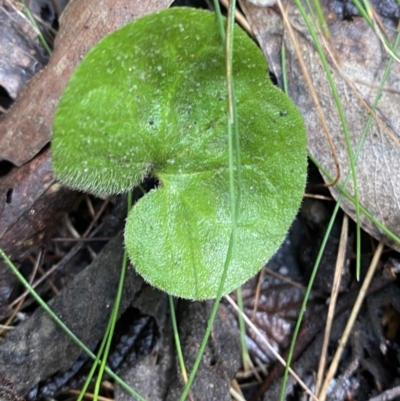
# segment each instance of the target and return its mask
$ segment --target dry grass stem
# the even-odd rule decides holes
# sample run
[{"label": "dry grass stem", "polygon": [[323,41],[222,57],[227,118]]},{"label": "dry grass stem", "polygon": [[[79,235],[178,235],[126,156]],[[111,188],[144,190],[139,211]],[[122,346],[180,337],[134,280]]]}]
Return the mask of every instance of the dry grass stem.
[{"label": "dry grass stem", "polygon": [[[238,314],[241,314],[244,320],[255,333],[259,336],[261,340],[268,348],[279,362],[284,366],[286,366],[286,362],[284,360],[268,341],[260,332],[258,329],[245,314],[241,311],[233,300],[229,295],[224,296]],[[320,401],[318,399],[307,386],[293,370],[293,369],[289,368],[289,372],[292,376],[297,382],[312,399],[316,401]]]},{"label": "dry grass stem", "polygon": [[365,1],[367,12],[374,26],[374,31],[377,36],[385,49],[390,56],[399,63],[400,61],[400,60],[399,56],[390,49],[387,44],[384,37],[384,25],[380,19],[378,15],[371,5],[369,1]]},{"label": "dry grass stem", "polygon": [[315,194],[306,193],[305,192],[304,197],[316,199],[327,201],[333,201],[335,200],[331,197],[323,195]]},{"label": "dry grass stem", "polygon": [[255,295],[254,308],[253,308],[251,320],[254,321],[256,316],[256,314],[258,307],[261,291],[261,286],[263,281],[264,275],[264,269],[261,269],[258,279],[257,284]]},{"label": "dry grass stem", "polygon": [[[325,49],[331,60],[336,70],[340,76],[351,90],[363,106],[374,119],[381,129],[382,129],[398,148],[400,148],[400,141],[391,131],[385,124],[381,118],[377,115],[369,105],[363,98],[359,93],[357,89],[352,82],[345,74],[337,61],[334,57],[334,53],[330,47],[329,47],[327,42],[322,39],[323,44]],[[367,85],[370,86],[370,84]]]},{"label": "dry grass stem", "polygon": [[[269,274],[275,277],[288,284],[298,288],[304,291],[306,291],[306,287],[304,285],[293,280],[289,277],[283,275],[270,269],[266,266],[264,266],[264,270]],[[324,294],[316,292],[317,291],[312,291],[311,294],[319,298],[323,298],[325,299],[327,298]]]},{"label": "dry grass stem", "polygon": [[[84,242],[78,242],[64,257],[61,261],[56,264],[50,269],[40,278],[30,286],[34,289],[57,270],[61,266],[68,262],[84,245]],[[101,207],[94,218],[89,225],[82,236],[83,237],[93,237],[102,228],[101,224],[95,228],[91,233],[91,231],[98,220],[104,212],[110,200],[108,197],[103,203]],[[18,303],[21,299],[26,297],[29,293],[29,290],[26,290],[23,294],[16,298],[8,307],[12,307]]]},{"label": "dry grass stem", "polygon": [[321,396],[319,393],[323,378],[326,364],[329,341],[335,310],[338,295],[342,276],[342,272],[346,261],[346,255],[348,239],[348,216],[345,214],[343,218],[342,227],[337,258],[336,262],[334,278],[328,312],[324,336],[316,382],[315,394]]},{"label": "dry grass stem", "polygon": [[[5,325],[6,327],[10,325],[13,321],[15,317],[20,310],[22,306],[25,301],[25,299],[28,294],[26,294],[23,298],[22,296],[13,311],[10,317],[6,320]],[[29,282],[31,285],[35,277],[39,267],[42,262],[43,254],[43,250],[41,250],[38,255],[36,259],[32,273],[29,280]],[[4,329],[0,329],[0,336],[4,333]]]},{"label": "dry grass stem", "polygon": [[322,109],[319,99],[314,89],[310,75],[305,64],[299,47],[290,22],[289,22],[287,14],[283,7],[281,0],[278,0],[277,3],[279,7],[284,25],[288,33],[290,38],[299,63],[311,96],[315,105],[318,116],[329,145],[330,150],[335,164],[336,172],[336,178],[329,184],[324,185],[326,186],[333,186],[337,184],[340,178],[340,167],[336,152]]},{"label": "dry grass stem", "polygon": [[323,385],[320,392],[320,401],[325,401],[327,389],[331,380],[334,376],[337,370],[340,358],[347,342],[359,311],[366,294],[366,292],[372,279],[381,256],[384,246],[383,242],[380,242],[377,248],[357,298],[346,325],[345,329],[339,342],[339,344],[324,381]]},{"label": "dry grass stem", "polygon": [[[235,19],[238,23],[250,36],[254,37],[254,34],[247,20],[243,14],[238,10],[236,8],[235,13]],[[220,0],[220,3],[227,9],[229,9],[229,0]]]},{"label": "dry grass stem", "polygon": [[236,391],[232,386],[230,389],[230,395],[231,395],[233,400],[240,401],[246,401],[246,400],[241,393],[241,392]]},{"label": "dry grass stem", "polygon": [[[96,400],[97,399],[99,401],[113,401],[115,400],[107,397],[101,396],[97,396]],[[80,391],[78,390],[77,390],[72,389],[68,390],[68,393],[76,395],[79,395],[80,393]],[[94,399],[94,394],[86,392],[84,395],[85,398],[90,399]]]}]

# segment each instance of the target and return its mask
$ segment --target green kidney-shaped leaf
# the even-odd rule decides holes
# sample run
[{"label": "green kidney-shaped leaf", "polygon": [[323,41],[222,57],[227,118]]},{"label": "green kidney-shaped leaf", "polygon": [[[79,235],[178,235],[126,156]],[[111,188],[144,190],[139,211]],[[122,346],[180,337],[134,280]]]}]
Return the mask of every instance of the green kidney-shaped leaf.
[{"label": "green kidney-shaped leaf", "polygon": [[[90,51],[76,70],[65,90],[54,120],[52,148],[52,161],[55,174],[66,185],[95,194],[109,194],[127,191],[150,174],[158,179],[159,187],[147,194],[134,206],[127,219],[125,238],[128,253],[138,272],[151,284],[174,295],[192,299],[215,298],[221,279],[232,229],[229,183],[225,58],[214,14],[206,11],[182,8],[173,8],[136,20],[105,38]],[[235,28],[234,39],[233,78],[236,96],[241,158],[241,197],[237,231],[237,245],[234,250],[223,292],[228,293],[253,276],[278,249],[298,209],[302,198],[306,176],[306,134],[301,116],[289,99],[269,81],[266,62],[260,50],[239,28]]]}]

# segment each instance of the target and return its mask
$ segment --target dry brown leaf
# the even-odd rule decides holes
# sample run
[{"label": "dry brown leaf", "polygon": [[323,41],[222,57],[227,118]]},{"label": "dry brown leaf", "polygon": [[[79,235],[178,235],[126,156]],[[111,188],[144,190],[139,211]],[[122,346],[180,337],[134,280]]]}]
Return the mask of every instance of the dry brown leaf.
[{"label": "dry brown leaf", "polygon": [[[49,306],[75,334],[80,340],[88,346],[96,343],[103,335],[112,310],[111,306],[114,302],[120,277],[123,252],[123,234],[120,233],[104,247],[95,260],[72,280],[60,293],[49,302]],[[14,329],[0,345],[0,352],[1,368],[10,380],[14,383],[16,391],[21,394],[25,394],[31,388],[40,381],[45,379],[56,372],[67,370],[83,352],[42,308],[38,308],[31,317]],[[137,276],[133,269],[127,269],[120,309],[121,313],[129,306],[136,295],[142,288],[143,280]]]},{"label": "dry brown leaf", "polygon": [[[364,207],[378,220],[400,238],[400,68],[398,63],[393,63],[392,69],[379,102],[376,114],[381,122],[373,121],[364,145],[359,156],[356,169],[360,203]],[[340,66],[334,64],[333,58],[328,56],[329,63],[345,114],[352,145],[354,151],[360,140],[369,112],[343,77],[347,77],[348,81],[355,87],[362,99],[369,107],[373,104],[380,82],[389,59],[389,55],[378,37],[370,28],[362,17],[355,17],[351,20],[340,20],[329,6],[332,2],[325,0],[322,4],[332,38],[333,50],[338,56]],[[281,81],[280,50],[283,42],[287,51],[287,65],[289,93],[303,114],[307,126],[309,151],[334,178],[336,170],[327,140],[316,112],[316,108],[312,100],[287,30],[283,28],[283,24],[278,8],[258,7],[243,0],[242,7],[257,38],[270,63],[270,67]],[[311,37],[296,6],[290,0],[284,6],[304,61],[319,99],[340,164],[341,173],[340,184],[342,184],[349,170],[349,159],[342,127],[337,109],[323,68]],[[361,221],[362,227],[373,236],[399,251],[400,245],[386,235],[363,215]],[[341,204],[345,211],[355,220],[355,206],[346,200]],[[347,190],[353,195],[351,178]],[[334,187],[332,193],[336,199],[339,193]],[[394,33],[387,29],[387,34],[391,38]]]},{"label": "dry brown leaf", "polygon": [[27,0],[24,2],[34,16],[39,19],[45,24],[48,24],[48,26],[52,26],[57,19],[62,13],[70,0]]},{"label": "dry brown leaf", "polygon": [[9,310],[8,306],[9,300],[17,280],[15,276],[11,270],[4,262],[0,262],[0,320],[8,316]]},{"label": "dry brown leaf", "polygon": [[[56,49],[48,67],[34,77],[20,97],[18,102],[0,122],[0,159],[7,159],[18,165],[27,162],[31,157],[37,156],[21,167],[12,169],[7,176],[0,178],[0,246],[12,260],[20,259],[29,252],[38,248],[53,231],[60,218],[76,200],[77,194],[59,185],[52,174],[50,163],[50,153],[48,149],[36,155],[49,139],[53,115],[59,98],[69,77],[79,60],[79,55],[84,53],[106,33],[114,30],[132,18],[166,5],[167,1],[156,5],[147,3],[116,1],[96,3],[86,0],[81,2],[74,2],[64,15],[59,37],[56,44]],[[12,283],[6,274],[8,270],[0,263],[0,304],[3,306],[12,288]]]},{"label": "dry brown leaf", "polygon": [[[254,323],[262,334],[269,342],[276,351],[281,352],[285,351],[290,343],[292,333],[304,296],[304,289],[294,286],[266,273],[261,286],[261,292],[259,300],[256,300],[255,293],[257,282],[255,279],[251,280],[242,287],[243,303],[243,308],[244,312]],[[248,336],[247,340],[249,349],[252,354],[257,356],[263,361],[267,363],[275,361],[275,357],[260,338],[253,332],[251,328],[247,328]],[[310,305],[309,308],[314,311],[314,305]]]},{"label": "dry brown leaf", "polygon": [[9,111],[0,123],[0,160],[7,160],[19,167],[34,157],[50,140],[53,116],[62,93],[70,76],[81,59],[101,38],[132,20],[141,16],[167,7],[172,1],[166,0],[151,2],[136,0],[82,0],[70,2],[62,15],[60,22],[60,29],[55,42],[54,51],[47,67],[33,77],[26,89],[21,94],[17,102]]},{"label": "dry brown leaf", "polygon": [[[246,327],[246,341],[248,349],[251,355],[268,364],[276,361],[276,357],[264,342],[263,338],[267,340],[274,350],[281,354],[287,351],[289,345],[292,337],[293,331],[305,293],[305,287],[295,279],[289,276],[277,277],[271,274],[269,269],[265,269],[263,274],[259,277],[255,277],[242,286],[243,308],[243,312],[254,324],[260,333],[256,333],[251,327]],[[305,320],[318,316],[323,316],[325,307],[324,302],[312,296],[308,304],[306,313]],[[232,324],[237,325],[236,314],[232,317]],[[236,293],[231,294],[232,299],[236,300]],[[256,295],[259,287],[259,297]],[[322,323],[324,321],[318,318]]]},{"label": "dry brown leaf", "polygon": [[23,88],[26,82],[39,70],[44,66],[45,59],[38,45],[37,35],[34,29],[27,19],[16,9],[10,6],[9,2],[5,0],[0,0],[0,84],[7,92],[11,98],[15,100]]},{"label": "dry brown leaf", "polygon": [[59,224],[59,219],[70,209],[77,198],[78,193],[70,190],[56,182],[51,170],[49,149],[47,149],[30,162],[21,167],[12,169],[7,176],[0,180],[0,196],[2,200],[0,204],[0,246],[11,259],[20,258],[39,247],[55,229]]},{"label": "dry brown leaf", "polygon": [[[56,229],[62,216],[71,209],[79,194],[57,184],[51,171],[49,150],[48,149],[22,167],[16,167],[11,170],[8,175],[0,179],[0,247],[13,261],[20,260],[28,253],[38,249]],[[0,318],[7,313],[7,303],[16,281],[15,277],[4,261],[0,259]]]},{"label": "dry brown leaf", "polygon": [[6,376],[4,372],[0,371],[0,399],[3,401],[24,401],[24,399],[18,395],[15,389],[14,385]]}]

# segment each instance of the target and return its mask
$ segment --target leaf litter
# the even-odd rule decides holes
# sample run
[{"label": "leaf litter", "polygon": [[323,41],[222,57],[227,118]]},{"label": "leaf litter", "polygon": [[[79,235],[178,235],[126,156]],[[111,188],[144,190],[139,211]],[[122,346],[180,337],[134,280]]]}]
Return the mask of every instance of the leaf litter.
[{"label": "leaf litter", "polygon": [[[343,98],[353,146],[358,142],[369,112],[364,104],[372,104],[379,82],[389,57],[379,38],[371,37],[364,20],[354,15],[342,21],[332,8],[341,2],[323,2],[324,15],[328,17],[328,24],[331,28],[332,42],[336,47],[336,51],[330,53],[332,61],[336,55],[341,61],[339,72],[344,71],[351,76],[350,81],[357,84],[358,90],[364,98],[364,103],[357,104],[358,99],[347,86],[348,82],[336,83]],[[397,104],[398,89],[383,91],[387,102],[378,108],[377,114],[381,120],[373,124],[372,132],[368,136],[357,167],[358,184],[361,188],[361,204],[396,234],[398,229],[396,220],[398,213],[398,187],[392,184],[392,178],[398,176],[398,169],[392,170],[398,160],[392,164],[393,157],[398,151]],[[328,184],[336,174],[335,167],[332,156],[309,94],[309,89],[302,80],[302,74],[293,51],[293,47],[286,34],[277,7],[271,8],[257,7],[242,1],[242,7],[278,81],[282,83],[282,76],[280,55],[282,44],[286,47],[287,55],[289,93],[302,111],[307,124],[309,139],[309,150],[324,167],[329,166],[330,177],[325,178]],[[295,31],[299,47],[302,51],[306,66],[311,75],[316,92],[319,96],[340,163],[342,182],[349,169],[349,165],[341,127],[329,89],[324,77],[324,71],[318,60],[312,40],[294,3],[287,3],[284,8]],[[398,244],[363,217],[362,227],[372,235],[398,250]],[[397,85],[399,69],[395,66],[387,83],[389,88]],[[347,204],[343,208],[353,219],[355,216],[354,207]],[[399,19],[395,16],[392,21],[384,20],[390,29]],[[335,69],[337,65],[332,63],[331,67],[337,80],[341,76]],[[270,392],[264,399],[272,399],[278,395],[272,396]],[[339,194],[333,187],[334,197]],[[390,344],[396,348],[396,341]],[[371,49],[367,48],[371,41]],[[382,119],[386,125],[382,125]]]},{"label": "leaf litter", "polygon": [[0,160],[6,160],[19,167],[34,157],[50,141],[53,118],[59,99],[65,88],[67,81],[84,55],[104,36],[137,17],[166,7],[171,2],[167,0],[160,1],[156,4],[143,2],[138,0],[128,2],[121,0],[114,2],[112,7],[108,7],[108,2],[104,0],[95,3],[89,0],[85,0],[77,2],[72,2],[63,13],[59,23],[60,27],[54,46],[54,50],[46,68],[34,76],[24,90],[19,99],[3,118],[0,127]]},{"label": "leaf litter", "polygon": [[43,68],[47,61],[47,57],[39,45],[36,32],[19,8],[11,1],[3,0],[0,5],[0,85],[6,92],[11,99],[15,101],[29,79],[31,79],[39,70]]},{"label": "leaf litter", "polygon": [[[377,338],[379,338],[379,345],[380,343],[382,348],[382,344],[386,345],[395,346],[396,344],[397,343],[393,342],[391,340],[389,344],[388,341],[385,336],[385,332],[383,335],[381,332]],[[394,293],[389,296],[387,296],[387,299],[389,299],[391,303],[396,303],[395,301],[398,297],[395,291]],[[375,308],[375,317],[380,315],[381,313],[381,308],[380,306],[377,308]],[[295,384],[291,384],[292,387],[288,387],[288,395],[290,391],[294,391],[296,387]],[[347,380],[347,376],[345,374],[343,375],[342,376],[342,380]],[[373,375],[374,369],[372,366],[369,371],[371,372],[371,375]],[[318,354],[318,349],[320,348],[314,348],[317,350],[313,352],[315,352],[317,356]],[[268,396],[265,396],[265,399],[278,399],[276,398],[268,398]],[[375,327],[382,327],[378,324],[375,324]],[[350,390],[352,389],[348,387],[344,389],[346,390]],[[340,325],[338,322],[338,327],[339,327],[338,331],[340,331]],[[343,399],[344,395],[342,395],[342,398],[335,398],[338,399]],[[373,342],[372,340],[372,346],[375,344],[374,340]],[[306,370],[304,376],[306,376],[307,372]],[[299,393],[298,395],[299,399],[301,396]],[[312,367],[307,368],[312,370]],[[293,397],[293,395],[295,393],[291,393]],[[366,353],[365,349],[363,352]],[[73,306],[73,303],[70,305]],[[299,368],[302,369],[304,370],[304,368]],[[379,320],[378,318],[378,322],[379,324]],[[366,366],[365,363],[364,366]],[[311,365],[310,365],[308,366],[313,366]],[[343,393],[341,394],[346,394],[344,393]],[[380,378],[378,381],[379,382]]]},{"label": "leaf litter", "polygon": [[[342,14],[335,15],[334,2],[322,1],[323,14],[327,16],[331,39],[328,43],[320,34],[319,37],[330,57],[330,66],[345,114],[354,153],[360,140],[385,69],[390,57],[378,36],[374,34],[363,17],[357,16],[344,20],[340,18]],[[371,125],[357,161],[356,170],[360,203],[385,226],[400,238],[399,212],[400,186],[396,184],[400,181],[400,123],[397,117],[400,113],[400,68],[398,63],[394,63],[379,101],[374,120]],[[245,2],[246,14],[279,82],[282,80],[280,56],[282,42],[287,49],[287,69],[289,94],[301,111],[307,126],[309,151],[331,176],[325,178],[327,183],[331,182],[331,177],[336,177],[336,167],[307,86],[290,41],[284,31],[282,21],[276,9],[255,7]],[[340,166],[342,185],[350,167],[344,136],[337,110],[324,70],[310,35],[296,6],[290,2],[286,10],[294,30],[299,47],[302,51],[304,61],[313,81],[314,90],[318,94],[323,112]],[[362,228],[378,240],[382,240],[393,249],[400,250],[400,244],[389,237],[368,218],[364,214],[361,218]],[[342,208],[355,220],[355,206],[346,199],[342,203]],[[385,18],[386,28],[385,33],[390,41],[394,42],[393,22]],[[339,194],[339,190],[332,186],[331,191],[336,199]],[[347,189],[353,195],[351,179]]]}]

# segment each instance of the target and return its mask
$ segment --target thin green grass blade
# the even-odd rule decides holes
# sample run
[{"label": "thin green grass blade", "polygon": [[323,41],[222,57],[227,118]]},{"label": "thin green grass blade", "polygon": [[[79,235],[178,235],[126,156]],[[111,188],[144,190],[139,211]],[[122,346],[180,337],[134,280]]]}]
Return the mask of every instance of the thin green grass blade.
[{"label": "thin green grass blade", "polygon": [[318,19],[319,25],[320,23],[321,30],[326,38],[330,38],[330,34],[327,23],[320,4],[319,0],[314,0],[314,5]]},{"label": "thin green grass blade", "polygon": [[284,67],[286,64],[286,48],[284,44],[285,43],[282,43],[281,50],[281,55],[282,75],[282,88],[285,93],[289,96],[290,96],[288,84],[287,71]]},{"label": "thin green grass blade", "polygon": [[[99,373],[96,380],[95,389],[93,398],[95,401],[98,399],[101,382],[105,368],[105,362],[108,358],[110,345],[115,327],[115,324],[118,316],[118,312],[121,300],[123,285],[125,277],[128,257],[126,251],[124,253],[122,266],[120,280],[112,312],[100,346],[94,362],[82,388],[77,401],[82,401],[82,400],[93,377],[96,369],[99,365]],[[128,210],[130,210],[132,206],[132,191],[130,191],[127,196]]]},{"label": "thin green grass blade", "polygon": [[[300,311],[299,316],[294,331],[288,355],[287,363],[282,381],[280,400],[283,401],[284,397],[284,393],[288,377],[288,372],[291,362],[295,345],[310,293],[326,244],[343,197],[344,196],[355,204],[358,201],[346,191],[346,187],[350,178],[350,172],[347,173],[343,186],[337,184],[336,186],[341,193],[338,198],[324,237],[318,254]],[[361,212],[369,218],[387,235],[396,242],[400,244],[400,238],[393,233],[382,224],[362,206],[359,204]],[[388,77],[394,60],[390,58],[384,72],[376,97],[372,106],[372,110],[375,111],[382,93],[385,83]],[[364,142],[374,116],[370,115],[367,120],[366,124],[363,131],[361,139],[356,149],[354,157],[356,162]],[[309,157],[317,167],[328,179],[333,180],[329,173],[324,168],[310,153]],[[400,32],[396,38],[393,48],[397,48],[400,43]],[[283,67],[286,65],[283,62]]]},{"label": "thin green grass blade", "polygon": [[[376,31],[376,26],[371,18],[369,13],[370,7],[370,6],[367,1],[363,0],[363,4],[358,0],[353,0],[353,2],[359,12],[374,32]],[[391,44],[388,39],[384,35],[380,35],[380,39],[382,39],[385,45],[391,51],[393,55],[399,59],[400,57],[398,53],[397,52],[397,47],[391,45]],[[398,0],[398,4],[400,5],[400,1]]]},{"label": "thin green grass blade", "polygon": [[[227,255],[225,260],[223,272],[215,301],[208,322],[206,330],[195,361],[187,383],[179,400],[184,401],[187,397],[204,353],[217,313],[223,291],[225,279],[226,279],[229,265],[234,253],[236,245],[236,232],[239,208],[237,210],[238,201],[240,200],[237,196],[236,192],[240,193],[235,184],[235,176],[234,163],[240,161],[239,148],[235,148],[236,154],[236,161],[234,157],[234,145],[238,146],[237,137],[238,139],[238,131],[236,125],[236,130],[237,134],[236,138],[232,139],[232,125],[235,125],[236,118],[234,105],[235,101],[234,93],[231,76],[229,74],[232,68],[232,51],[234,19],[236,5],[236,1],[232,0],[230,5],[228,17],[226,41],[227,57],[227,77],[228,99],[228,109],[230,118],[228,118],[228,152],[229,172],[230,194],[232,224],[232,228]],[[215,4],[216,11],[220,13],[219,5]],[[236,171],[240,171],[240,165],[236,165]],[[220,24],[222,24],[222,19],[218,18]],[[218,3],[217,0],[214,0],[214,3]]]},{"label": "thin green grass blade", "polygon": [[89,386],[96,370],[100,363],[103,352],[104,351],[108,335],[111,325],[111,319],[110,319],[107,326],[105,335],[104,335],[95,359],[94,363],[93,363],[88,375],[82,388],[78,397],[77,401],[82,401]]},{"label": "thin green grass blade", "polygon": [[[383,74],[379,88],[373,104],[371,109],[375,112],[376,109],[387,79],[394,61],[394,59],[390,58]],[[398,237],[380,222],[360,204],[360,209],[362,213],[366,216],[385,233],[385,234],[398,243],[400,243],[400,238]],[[373,120],[373,116],[369,115],[365,126],[359,143],[356,149],[355,156],[356,161],[363,146],[368,132],[371,124]],[[349,200],[355,205],[356,200],[347,192],[346,188],[348,181],[348,177],[347,175],[343,185],[337,185],[337,187],[342,194]],[[320,170],[325,175],[330,179],[332,179],[329,174],[319,162],[313,156],[309,154],[309,157]],[[400,44],[400,31],[396,38],[394,45],[390,47],[396,49]]]},{"label": "thin green grass blade", "polygon": [[[109,353],[111,342],[115,328],[116,321],[118,317],[118,311],[120,306],[122,295],[123,286],[125,278],[128,258],[126,250],[124,252],[121,272],[119,284],[111,315],[109,320],[98,352],[96,356],[96,359],[91,369],[79,396],[78,401],[82,400],[92,379],[97,366],[99,366],[99,373],[96,380],[95,389],[93,399],[96,401],[99,395],[100,387]],[[127,210],[129,211],[132,206],[132,191],[129,191],[127,198]]]},{"label": "thin green grass blade", "polygon": [[222,42],[222,46],[224,47],[226,42],[226,35],[223,22],[221,8],[219,2],[220,1],[214,0],[213,3],[215,11],[215,15],[217,20],[217,22],[220,32],[220,34]]},{"label": "thin green grass blade", "polygon": [[[360,204],[360,209],[361,213],[367,217],[378,227],[390,238],[395,242],[400,244],[400,238],[379,221],[366,209]],[[309,157],[312,161],[323,174],[329,179],[333,179],[333,178],[325,168],[320,164],[318,160],[314,158],[310,153]],[[355,204],[355,198],[350,195],[345,189],[345,185],[336,185],[341,194],[354,204]],[[343,197],[338,197],[337,202],[341,201]]]},{"label": "thin green grass blade", "polygon": [[103,352],[106,341],[107,336],[104,336],[95,360],[91,368],[83,386],[80,391],[80,393],[77,399],[77,401],[82,401],[85,396],[85,395],[93,377],[96,369],[100,363],[101,357],[102,352]]},{"label": "thin green grass blade", "polygon": [[354,153],[351,146],[350,135],[344,113],[336,86],[333,79],[326,56],[325,55],[317,35],[310,21],[304,8],[299,0],[295,0],[298,8],[304,20],[309,32],[312,37],[321,61],[324,67],[329,84],[339,115],[344,134],[348,157],[349,157],[351,175],[353,182],[354,194],[356,201],[355,207],[356,209],[356,272],[357,280],[359,280],[360,272],[361,239],[360,216],[360,208],[358,192]]},{"label": "thin green grass blade", "polygon": [[284,375],[282,381],[281,391],[279,400],[284,401],[286,386],[287,381],[289,373],[289,368],[291,364],[294,349],[303,318],[307,305],[308,301],[320,263],[336,217],[339,210],[340,204],[338,201],[336,204],[324,236],[310,277],[305,294],[299,313],[293,333],[292,340],[290,346],[286,363]]},{"label": "thin green grass blade", "polygon": [[[110,321],[109,328],[106,333],[106,339],[107,337],[105,348],[103,354],[98,376],[96,382],[94,396],[95,394],[95,401],[97,400],[99,394],[101,382],[106,368],[106,364],[109,354],[116,323],[118,318],[118,312],[120,307],[122,296],[123,289],[128,263],[128,257],[126,249],[124,251],[122,267],[121,272],[120,279],[112,313],[110,317]],[[129,193],[128,197],[132,198],[132,192]]]},{"label": "thin green grass blade", "polygon": [[52,52],[37,23],[30,10],[26,5],[25,0],[21,0],[21,1],[23,5],[25,14],[32,25],[35,29],[38,35],[39,39],[49,56]]},{"label": "thin green grass blade", "polygon": [[213,324],[217,314],[223,288],[223,283],[226,277],[230,260],[232,259],[233,251],[233,235],[231,235],[227,256],[227,261],[224,266],[224,271],[223,275],[221,279],[221,284],[218,290],[218,295],[213,304],[213,306],[208,322],[206,330],[195,361],[190,375],[187,383],[180,398],[180,401],[185,401],[190,389],[198,369],[208,341],[210,335],[212,330]]},{"label": "thin green grass blade", "polygon": [[[62,330],[67,333],[73,342],[78,346],[94,361],[96,360],[96,356],[86,346],[62,321],[51,309],[43,300],[40,296],[30,285],[4,252],[0,247],[0,255],[21,283],[29,292],[32,296],[38,303],[49,315]],[[141,401],[145,401],[147,400],[135,391],[109,368],[106,366],[105,372],[114,380],[126,391],[131,395],[135,397]]]},{"label": "thin green grass blade", "polygon": [[173,300],[173,296],[169,295],[169,304],[170,308],[171,318],[173,329],[175,344],[181,371],[184,382],[187,383],[187,371],[185,365],[181,346],[180,342],[179,333],[177,325],[177,321],[176,317],[174,304]]}]

